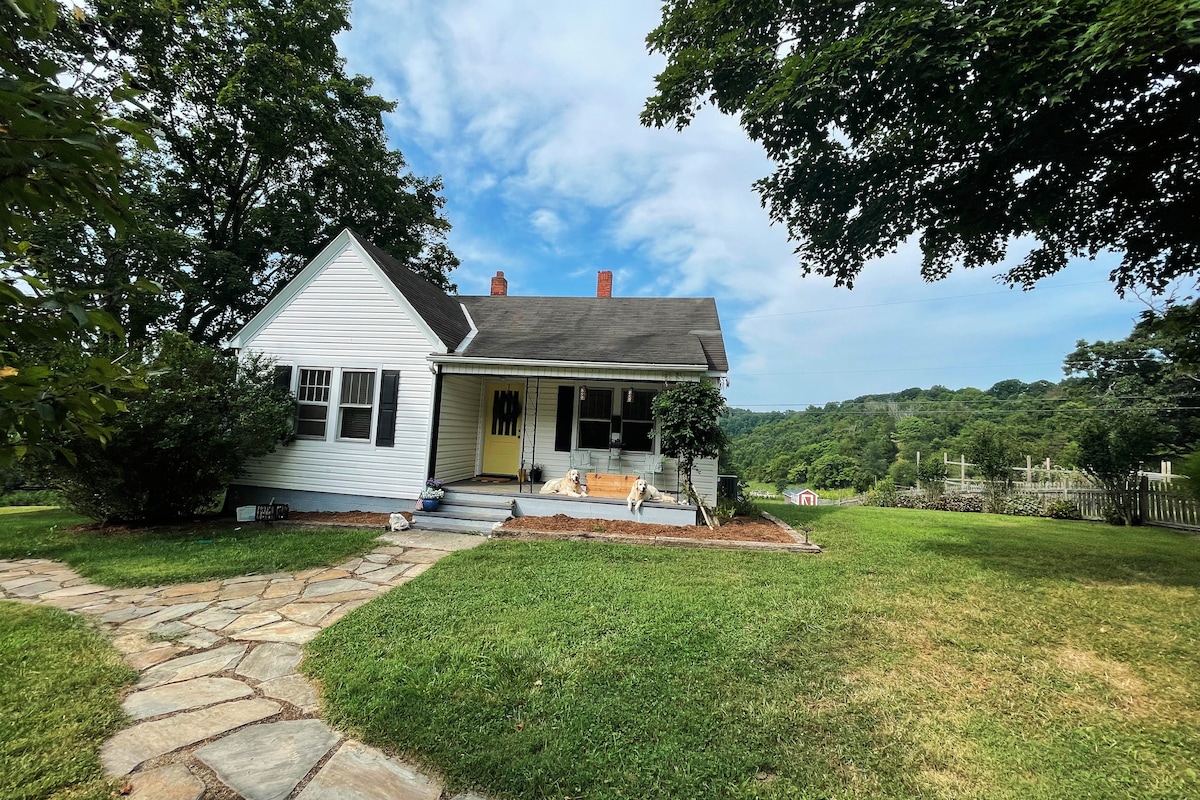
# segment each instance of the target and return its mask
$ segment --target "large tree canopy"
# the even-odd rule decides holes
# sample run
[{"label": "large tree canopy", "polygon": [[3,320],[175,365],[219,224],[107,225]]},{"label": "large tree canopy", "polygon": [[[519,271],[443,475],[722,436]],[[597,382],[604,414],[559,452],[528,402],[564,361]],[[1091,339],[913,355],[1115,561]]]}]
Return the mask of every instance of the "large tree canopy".
[{"label": "large tree canopy", "polygon": [[167,292],[157,300],[120,309],[130,335],[141,339],[164,327],[183,332],[198,340],[217,342],[232,334],[338,230],[349,225],[435,283],[452,289],[447,273],[458,263],[443,241],[449,226],[441,214],[440,180],[413,176],[399,151],[388,147],[381,116],[395,105],[370,92],[371,79],[346,74],[333,37],[348,28],[349,0],[98,0],[96,35],[123,61],[140,89],[160,150],[139,155],[128,180],[138,224],[122,235],[68,216],[42,228],[37,241],[82,281],[141,277],[161,281]]},{"label": "large tree canopy", "polygon": [[1000,262],[1015,236],[1036,239],[1032,252],[1002,278],[1026,287],[1064,267],[1070,257],[1117,250],[1124,257],[1111,276],[1119,290],[1144,287],[1161,292],[1172,279],[1196,275],[1200,258],[1200,0],[890,0],[886,2],[665,0],[662,24],[648,36],[649,48],[669,58],[641,118],[648,125],[685,127],[705,101],[739,118],[750,137],[761,143],[778,169],[756,185],[773,220],[787,225],[806,273],[817,272],[850,286],[866,263],[918,235],[925,279],[943,278],[956,264],[973,267]]},{"label": "large tree canopy", "polygon": [[[112,394],[137,388],[141,380],[119,363],[89,351],[98,336],[121,334],[118,324],[99,307],[124,295],[129,287],[106,282],[65,285],[56,264],[28,241],[32,229],[50,213],[91,217],[108,226],[121,226],[128,220],[126,198],[121,187],[123,138],[127,133],[146,141],[139,126],[106,110],[132,98],[126,86],[118,82],[102,92],[84,77],[90,71],[113,68],[94,53],[79,28],[87,16],[81,11],[59,20],[60,6],[53,0],[8,0],[0,9],[0,466],[47,447],[56,433],[105,439],[110,433],[101,420],[123,406]],[[63,350],[75,354],[69,364],[52,363]],[[62,77],[71,73],[85,79],[68,82]]]}]

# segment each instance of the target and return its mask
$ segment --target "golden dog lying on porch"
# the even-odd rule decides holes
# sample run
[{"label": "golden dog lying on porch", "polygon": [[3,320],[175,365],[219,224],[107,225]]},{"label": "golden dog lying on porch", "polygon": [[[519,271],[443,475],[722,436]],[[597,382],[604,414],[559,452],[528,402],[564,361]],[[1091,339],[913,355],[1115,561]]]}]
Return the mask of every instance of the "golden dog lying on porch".
[{"label": "golden dog lying on porch", "polygon": [[665,503],[677,503],[675,496],[664,493],[648,483],[644,478],[638,478],[634,483],[627,497],[627,505],[630,511],[640,510],[645,500],[658,500]]},{"label": "golden dog lying on porch", "polygon": [[586,489],[582,484],[579,469],[570,469],[563,478],[549,480],[539,489],[539,494],[561,494],[573,497],[584,497],[588,495]]}]

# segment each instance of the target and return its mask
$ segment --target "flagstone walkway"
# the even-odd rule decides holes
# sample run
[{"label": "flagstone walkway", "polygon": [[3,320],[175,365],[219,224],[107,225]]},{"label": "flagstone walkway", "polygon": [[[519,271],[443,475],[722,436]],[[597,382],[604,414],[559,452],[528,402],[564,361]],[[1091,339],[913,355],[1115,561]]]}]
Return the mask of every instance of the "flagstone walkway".
[{"label": "flagstone walkway", "polygon": [[[450,552],[471,548],[487,540],[481,536],[408,530],[380,537],[386,543],[364,556],[333,567],[154,588],[113,589],[88,582],[61,563],[38,559],[0,562],[0,597],[62,608],[93,617],[141,677],[123,705],[135,724],[112,737],[103,745],[102,760],[110,776],[128,776],[131,800],[286,800],[437,800],[445,795],[440,784],[412,766],[340,734],[320,719],[317,688],[296,670],[304,643],[357,607],[422,573]],[[470,800],[477,795],[460,794],[454,800]]]}]

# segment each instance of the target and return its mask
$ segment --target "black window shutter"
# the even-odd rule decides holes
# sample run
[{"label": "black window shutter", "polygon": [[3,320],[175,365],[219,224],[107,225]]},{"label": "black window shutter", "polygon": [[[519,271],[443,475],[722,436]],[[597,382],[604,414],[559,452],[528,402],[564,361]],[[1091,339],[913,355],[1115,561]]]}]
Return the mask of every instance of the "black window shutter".
[{"label": "black window shutter", "polygon": [[397,415],[400,372],[396,370],[382,370],[376,442],[376,446],[387,447],[393,447],[395,443],[395,431]]},{"label": "black window shutter", "polygon": [[292,366],[288,365],[276,365],[274,369],[274,386],[287,392],[291,392]]},{"label": "black window shutter", "polygon": [[558,452],[569,452],[571,448],[571,443],[573,427],[574,399],[574,386],[559,386],[558,391],[554,450]]}]

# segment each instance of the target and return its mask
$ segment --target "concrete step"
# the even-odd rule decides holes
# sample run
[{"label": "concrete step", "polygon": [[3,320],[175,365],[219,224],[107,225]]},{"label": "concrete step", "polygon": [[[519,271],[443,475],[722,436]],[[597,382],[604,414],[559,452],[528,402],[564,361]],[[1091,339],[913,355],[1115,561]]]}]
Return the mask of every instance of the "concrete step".
[{"label": "concrete step", "polygon": [[513,498],[504,496],[465,493],[456,491],[448,491],[442,501],[442,505],[451,504],[460,506],[495,509],[511,509],[514,503]]},{"label": "concrete step", "polygon": [[424,515],[435,517],[441,516],[491,521],[504,521],[512,516],[511,507],[495,508],[472,506],[466,506],[456,502],[449,502],[443,500],[436,511],[424,511],[418,512]]},{"label": "concrete step", "polygon": [[491,521],[444,516],[426,512],[414,512],[413,527],[420,530],[434,530],[458,532],[488,534],[495,523]]}]

